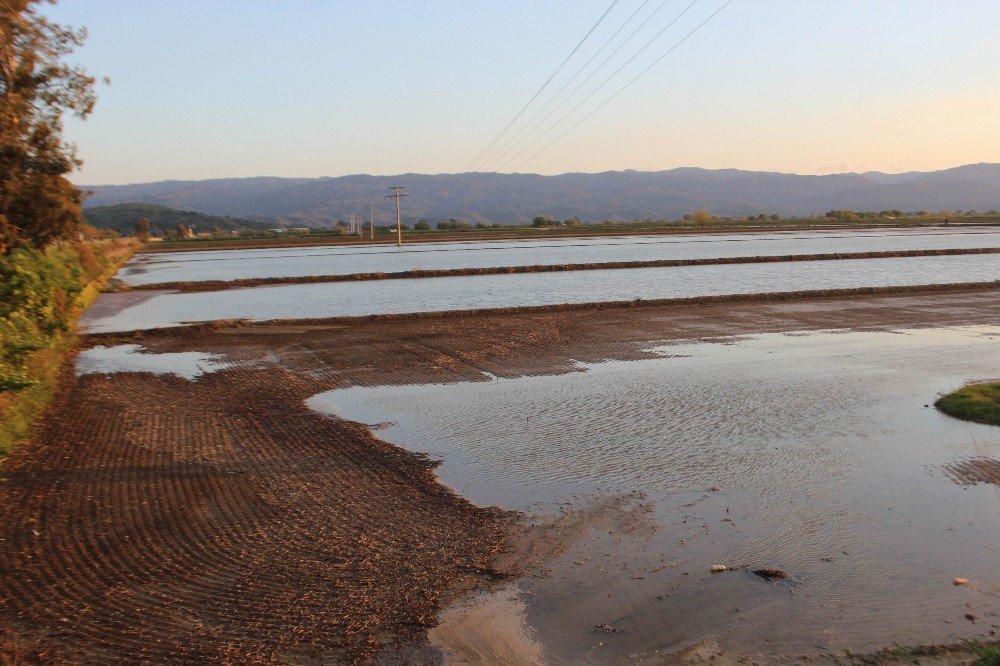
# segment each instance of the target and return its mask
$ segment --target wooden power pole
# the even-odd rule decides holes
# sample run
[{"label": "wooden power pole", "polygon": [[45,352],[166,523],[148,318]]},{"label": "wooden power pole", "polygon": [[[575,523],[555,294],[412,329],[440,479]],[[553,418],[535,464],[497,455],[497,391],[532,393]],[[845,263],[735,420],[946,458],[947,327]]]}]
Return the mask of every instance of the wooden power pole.
[{"label": "wooden power pole", "polygon": [[389,188],[392,193],[384,197],[395,199],[397,226],[397,245],[401,247],[402,243],[400,208],[399,198],[406,197],[410,196],[401,192],[406,188],[402,186],[396,186]]},{"label": "wooden power pole", "polygon": [[370,232],[370,239],[374,241],[374,201],[370,201],[370,224],[369,228]]}]

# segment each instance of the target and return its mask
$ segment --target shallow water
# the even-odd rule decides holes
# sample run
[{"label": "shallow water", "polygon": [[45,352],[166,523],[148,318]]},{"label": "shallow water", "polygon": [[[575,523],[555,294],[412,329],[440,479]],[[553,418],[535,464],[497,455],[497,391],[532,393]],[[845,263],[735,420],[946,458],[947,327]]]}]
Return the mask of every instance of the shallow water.
[{"label": "shallow water", "polygon": [[191,380],[206,374],[229,367],[229,363],[223,360],[220,355],[194,351],[189,352],[147,353],[140,344],[125,344],[108,347],[96,346],[82,351],[76,356],[76,375],[93,374],[112,374],[122,372],[148,372],[156,374],[173,374]]},{"label": "shallow water", "polygon": [[397,248],[393,246],[322,247],[192,252],[137,255],[116,276],[132,286],[162,282],[216,280],[405,271],[417,269],[443,269],[504,266],[711,258],[745,256],[961,248],[1000,247],[1000,231],[972,229],[959,230],[939,228],[914,230],[865,230],[853,232],[788,232],[753,234],[646,236],[629,237],[548,239],[465,243],[420,243]]},{"label": "shallow water", "polygon": [[593,302],[898,285],[940,284],[1000,280],[1000,259],[995,255],[949,256],[722,265],[475,276],[292,285],[195,293],[148,292],[140,295],[127,292],[103,294],[81,320],[89,332],[107,332],[167,326],[188,322],[228,319],[257,319],[314,318]]},{"label": "shallow water", "polygon": [[[584,499],[638,491],[646,496],[655,530],[627,534],[597,528],[553,564],[549,577],[524,579],[527,620],[552,662],[642,660],[703,640],[715,640],[730,654],[789,655],[952,640],[986,634],[1000,623],[1000,489],[988,483],[957,483],[947,467],[963,460],[1000,457],[1000,429],[950,419],[929,406],[937,395],[970,381],[1000,377],[1000,326],[764,335],[720,343],[675,344],[657,349],[662,359],[582,365],[571,374],[442,385],[342,389],[313,397],[311,407],[367,423],[392,422],[378,436],[443,460],[441,480],[476,502],[526,510],[556,511],[583,503]],[[793,578],[768,583],[748,572],[759,567],[778,567]],[[748,568],[712,575],[708,567],[717,563]],[[969,586],[953,586],[952,577],[969,578]]]}]

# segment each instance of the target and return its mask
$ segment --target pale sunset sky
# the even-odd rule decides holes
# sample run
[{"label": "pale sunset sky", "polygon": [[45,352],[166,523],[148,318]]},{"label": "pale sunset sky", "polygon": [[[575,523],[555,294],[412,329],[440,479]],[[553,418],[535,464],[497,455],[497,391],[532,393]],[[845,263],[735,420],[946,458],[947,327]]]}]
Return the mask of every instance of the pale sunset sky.
[{"label": "pale sunset sky", "polygon": [[[68,59],[113,82],[100,88],[97,109],[87,122],[68,121],[66,135],[77,144],[86,164],[73,181],[92,185],[203,178],[460,172],[464,169],[554,173],[627,169],[656,170],[687,166],[811,173],[930,170],[1000,159],[1000,3],[995,0],[730,0],[640,0],[150,0],[63,0],[43,11],[56,21],[89,28],[88,44]],[[593,31],[518,122],[537,118],[517,136],[518,123],[478,162],[473,161],[555,71],[592,27]],[[667,52],[647,73],[546,150],[534,156]],[[569,80],[561,95],[543,106]]]}]

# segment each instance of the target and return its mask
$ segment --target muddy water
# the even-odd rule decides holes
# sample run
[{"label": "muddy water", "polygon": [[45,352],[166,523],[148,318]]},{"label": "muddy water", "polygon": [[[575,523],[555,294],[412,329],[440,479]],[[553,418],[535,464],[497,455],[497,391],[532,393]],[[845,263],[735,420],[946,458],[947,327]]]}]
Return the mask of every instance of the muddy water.
[{"label": "muddy water", "polygon": [[651,236],[586,239],[579,238],[461,243],[421,243],[397,248],[390,246],[330,247],[216,251],[137,255],[116,276],[128,284],[137,285],[161,282],[215,280],[405,271],[409,270],[674,259],[689,259],[746,256],[959,248],[1000,247],[1000,231],[969,229],[943,229],[885,230],[846,232],[793,232],[752,234]]},{"label": "muddy water", "polygon": [[1000,261],[995,254],[955,256],[816,261],[770,264],[744,264],[503,275],[462,276],[437,278],[293,285],[196,293],[147,292],[141,300],[129,292],[103,294],[81,322],[92,333],[168,326],[188,322],[227,319],[260,319],[309,318],[511,307],[590,302],[898,285],[946,284],[1000,279]]},{"label": "muddy water", "polygon": [[[973,327],[886,331],[767,335],[724,342],[702,342],[661,347],[658,359],[581,365],[576,373],[456,384],[344,389],[313,397],[312,407],[366,423],[392,423],[379,436],[442,459],[441,479],[474,501],[542,513],[584,508],[604,498],[637,492],[630,530],[598,523],[547,566],[549,575],[520,580],[526,628],[550,663],[647,661],[700,641],[714,641],[730,655],[787,656],[986,636],[1000,624],[1000,491],[993,483],[960,481],[949,471],[963,461],[1000,458],[1000,429],[954,420],[929,407],[938,393],[952,390],[966,381],[1000,377],[1000,327]],[[750,573],[763,566],[784,570],[790,580],[769,582]],[[714,563],[746,568],[711,574]],[[970,578],[969,585],[953,586],[952,577]]]}]

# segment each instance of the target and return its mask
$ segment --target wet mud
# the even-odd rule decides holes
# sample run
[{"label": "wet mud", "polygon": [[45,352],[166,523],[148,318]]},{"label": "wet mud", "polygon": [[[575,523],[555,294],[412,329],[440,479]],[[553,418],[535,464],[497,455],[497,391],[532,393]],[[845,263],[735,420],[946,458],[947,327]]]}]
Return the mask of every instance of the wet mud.
[{"label": "wet mud", "polygon": [[[286,663],[437,659],[432,643],[451,653],[499,654],[461,628],[462,617],[502,618],[527,661],[540,655],[521,621],[524,598],[510,587],[519,571],[543,583],[553,575],[553,562],[575,555],[585,534],[605,532],[626,547],[655,533],[641,497],[533,517],[473,505],[438,482],[434,461],[383,442],[365,425],[319,414],[305,406],[307,398],[335,388],[473,381],[577,372],[578,363],[653,358],[655,343],[762,332],[1000,323],[1000,300],[995,288],[747,302],[690,303],[649,307],[254,325],[230,325],[90,338],[89,345],[141,342],[148,354],[198,352],[226,362],[190,378],[152,372],[70,373],[35,438],[0,466],[0,653],[6,661]],[[614,616],[591,628],[596,642],[618,639]],[[475,595],[500,595],[500,609]],[[441,613],[455,599],[467,612]],[[698,659],[713,651],[691,648]]]}]

